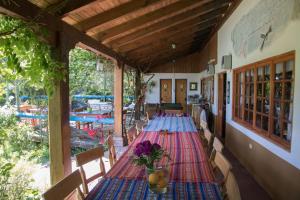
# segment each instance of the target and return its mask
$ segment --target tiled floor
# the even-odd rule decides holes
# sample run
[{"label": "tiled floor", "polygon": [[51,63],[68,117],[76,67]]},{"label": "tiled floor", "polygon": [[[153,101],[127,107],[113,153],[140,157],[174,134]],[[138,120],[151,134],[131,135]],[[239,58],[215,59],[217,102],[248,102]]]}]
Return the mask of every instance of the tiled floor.
[{"label": "tiled floor", "polygon": [[224,154],[228,160],[229,160],[232,165],[233,169],[232,170],[237,180],[239,187],[242,199],[243,200],[267,200],[271,199],[267,192],[260,186],[250,174],[241,164],[231,152],[229,152],[225,147],[224,152]]}]

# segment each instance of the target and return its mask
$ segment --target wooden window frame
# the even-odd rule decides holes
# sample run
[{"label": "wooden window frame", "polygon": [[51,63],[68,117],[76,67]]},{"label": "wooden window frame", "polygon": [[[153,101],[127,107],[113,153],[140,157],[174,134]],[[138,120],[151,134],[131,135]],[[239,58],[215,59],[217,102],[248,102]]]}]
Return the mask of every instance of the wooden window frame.
[{"label": "wooden window frame", "polygon": [[[294,95],[295,87],[294,89],[295,71],[295,50],[290,52],[286,53],[259,61],[254,63],[243,66],[233,70],[233,82],[232,115],[232,120],[236,122],[258,134],[272,142],[280,146],[289,151],[290,151],[291,139],[289,142],[283,139],[283,130],[280,131],[280,135],[279,137],[274,134],[274,120],[279,118],[280,127],[283,127],[283,123],[290,123],[293,127],[293,120],[289,121],[284,118],[284,104],[294,106]],[[253,96],[253,112],[252,123],[247,122],[244,118],[245,110],[248,111],[245,108],[246,79],[246,71],[253,70],[253,77],[254,93],[249,95]],[[280,63],[284,63],[291,60],[293,61],[293,76],[291,79],[287,79],[275,80],[276,64]],[[265,81],[264,77],[262,81],[257,80],[258,78],[258,68],[263,68],[263,78],[265,75],[264,73],[266,66],[269,66],[269,80]],[[286,82],[290,82],[292,90],[292,96],[289,100],[283,99],[285,98],[284,87]],[[281,89],[282,90],[281,95],[279,99],[275,99],[274,95],[275,91],[275,83],[280,82],[283,85]],[[274,114],[274,105],[276,101],[280,103],[280,117],[276,118]],[[263,113],[264,106],[263,105],[263,100],[269,99],[269,110],[267,114]],[[268,118],[268,130],[264,130],[262,125],[263,117],[264,116]],[[264,84],[269,84],[269,95],[265,97],[264,90]],[[260,97],[258,97],[257,90],[258,84],[261,84],[262,88],[262,93]],[[261,112],[257,112],[257,102],[258,98],[261,99]],[[261,127],[256,127],[256,117],[261,116]],[[240,81],[239,77],[241,73],[244,78],[240,86]],[[283,65],[283,77],[285,73],[285,65]],[[242,96],[242,100],[241,102],[240,96]],[[293,110],[289,110],[289,112],[293,112]],[[238,88],[242,86],[241,90]],[[242,94],[240,94],[242,90]]]}]

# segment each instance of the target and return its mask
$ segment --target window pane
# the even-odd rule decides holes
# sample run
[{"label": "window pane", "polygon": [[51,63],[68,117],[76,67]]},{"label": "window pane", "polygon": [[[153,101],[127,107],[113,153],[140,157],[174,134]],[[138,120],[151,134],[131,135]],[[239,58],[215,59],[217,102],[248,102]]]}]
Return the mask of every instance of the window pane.
[{"label": "window pane", "polygon": [[257,71],[257,77],[258,81],[262,81],[263,79],[263,68],[261,67],[259,67]]},{"label": "window pane", "polygon": [[263,112],[264,114],[268,114],[269,112],[269,107],[270,109],[269,102],[269,101],[265,99],[264,101],[263,99]]},{"label": "window pane", "polygon": [[278,119],[274,119],[273,122],[273,126],[274,130],[273,134],[280,137],[280,132],[281,132],[279,120]]},{"label": "window pane", "polygon": [[253,110],[254,108],[254,98],[252,97],[250,97],[250,109]]},{"label": "window pane", "polygon": [[268,131],[268,124],[269,120],[268,122],[268,117],[264,116],[263,115],[262,122],[262,126],[263,130]]},{"label": "window pane", "polygon": [[280,117],[280,109],[281,111],[280,106],[280,102],[279,101],[275,101],[274,104],[274,116],[276,117]]},{"label": "window pane", "polygon": [[290,61],[285,62],[285,79],[293,79],[293,75],[294,61],[292,60],[288,60]]},{"label": "window pane", "polygon": [[250,84],[246,84],[245,88],[246,86],[246,96],[250,96]]},{"label": "window pane", "polygon": [[252,124],[253,124],[253,112],[250,111],[249,114],[249,123]]},{"label": "window pane", "polygon": [[265,70],[264,73],[265,73],[264,76],[264,80],[266,81],[270,80],[270,68],[268,64],[264,69]]},{"label": "window pane", "polygon": [[250,84],[250,96],[254,96],[254,84]]},{"label": "window pane", "polygon": [[249,98],[247,97],[245,97],[245,108],[249,108]]},{"label": "window pane", "polygon": [[256,127],[261,128],[261,115],[257,114],[256,117]]},{"label": "window pane", "polygon": [[250,77],[250,81],[253,82],[254,80],[254,71],[255,70],[251,69]]},{"label": "window pane", "polygon": [[275,89],[274,94],[276,99],[280,99],[282,95],[282,83],[275,83]]},{"label": "window pane", "polygon": [[250,120],[248,118],[248,111],[246,109],[244,112],[244,120],[246,121]]},{"label": "window pane", "polygon": [[270,93],[269,94],[270,90],[270,82],[266,82],[265,84],[264,82],[264,90],[263,94],[264,92],[264,97],[269,97]]},{"label": "window pane", "polygon": [[277,63],[275,66],[275,80],[281,80],[283,77],[283,63]]},{"label": "window pane", "polygon": [[290,122],[292,121],[292,112],[293,106],[292,108],[292,103],[284,103],[284,119]]},{"label": "window pane", "polygon": [[257,106],[256,104],[257,108],[256,107],[257,111],[258,112],[262,112],[262,103],[261,99],[257,99]]},{"label": "window pane", "polygon": [[291,141],[292,133],[292,125],[293,124],[289,123],[284,122],[283,125],[283,139],[289,142]]},{"label": "window pane", "polygon": [[262,95],[262,85],[263,84],[259,83],[257,85],[257,96],[261,97]]},{"label": "window pane", "polygon": [[293,96],[293,87],[291,82],[285,82],[284,95],[284,99],[288,100],[292,100]]}]

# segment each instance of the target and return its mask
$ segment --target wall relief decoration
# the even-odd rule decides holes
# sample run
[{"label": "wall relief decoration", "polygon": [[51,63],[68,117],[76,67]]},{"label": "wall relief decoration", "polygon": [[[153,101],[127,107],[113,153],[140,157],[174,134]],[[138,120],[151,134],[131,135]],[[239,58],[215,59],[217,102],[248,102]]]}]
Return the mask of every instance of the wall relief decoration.
[{"label": "wall relief decoration", "polygon": [[262,50],[271,43],[274,38],[278,37],[283,30],[287,27],[289,21],[295,19],[299,19],[300,15],[300,0],[261,0],[258,4],[245,15],[241,19],[235,26],[231,34],[231,38],[233,46],[234,51],[236,55],[246,57],[250,53],[254,51],[259,48]]}]

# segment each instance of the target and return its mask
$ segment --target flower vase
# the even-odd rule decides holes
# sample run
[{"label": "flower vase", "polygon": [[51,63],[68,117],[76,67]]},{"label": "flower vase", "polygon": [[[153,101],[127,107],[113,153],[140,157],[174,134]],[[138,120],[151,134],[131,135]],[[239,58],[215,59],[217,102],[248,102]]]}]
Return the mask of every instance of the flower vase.
[{"label": "flower vase", "polygon": [[146,167],[146,173],[147,179],[149,186],[150,191],[157,194],[164,193],[166,193],[169,180],[169,170],[166,168],[162,167],[154,168],[150,168]]}]

